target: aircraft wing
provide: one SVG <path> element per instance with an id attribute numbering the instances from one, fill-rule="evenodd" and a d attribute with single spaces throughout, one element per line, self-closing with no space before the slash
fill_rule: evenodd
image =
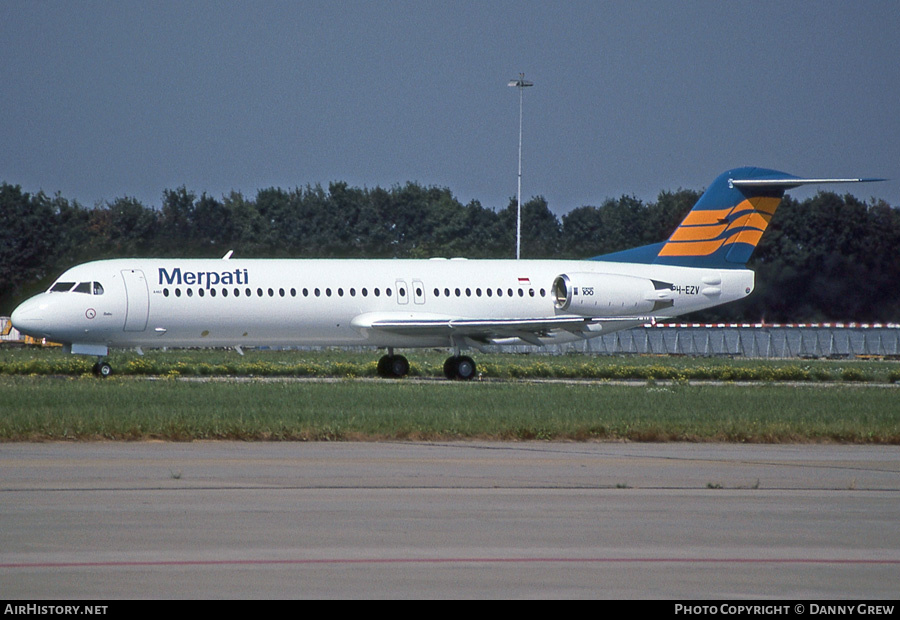
<path id="1" fill-rule="evenodd" d="M 563 331 L 586 338 L 604 331 L 599 325 L 607 322 L 628 324 L 652 322 L 652 317 L 617 317 L 613 318 L 569 316 L 523 318 L 494 318 L 488 319 L 409 313 L 368 313 L 356 317 L 350 324 L 359 329 L 369 329 L 408 336 L 441 337 L 464 339 L 473 344 L 489 344 L 498 340 L 517 338 L 534 345 L 544 345 L 539 339 L 549 337 L 554 331 Z"/>

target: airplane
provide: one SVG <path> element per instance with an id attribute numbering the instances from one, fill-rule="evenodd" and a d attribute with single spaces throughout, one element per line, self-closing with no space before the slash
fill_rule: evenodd
<path id="1" fill-rule="evenodd" d="M 371 346 L 388 349 L 376 366 L 381 377 L 407 376 L 410 363 L 396 348 L 445 347 L 453 351 L 442 368 L 447 379 L 469 380 L 477 375 L 477 363 L 461 351 L 496 344 L 544 345 L 590 338 L 743 299 L 754 290 L 754 272 L 745 267 L 787 190 L 809 184 L 870 182 L 884 179 L 810 179 L 758 167 L 741 167 L 720 174 L 666 241 L 582 260 L 354 259 L 235 259 L 230 252 L 220 259 L 170 259 L 134 258 L 93 261 L 65 271 L 48 290 L 21 303 L 11 315 L 12 323 L 21 333 L 62 343 L 70 353 L 97 356 L 94 374 L 107 377 L 114 370 L 105 358 L 110 348 L 225 347 L 278 346 Z"/>

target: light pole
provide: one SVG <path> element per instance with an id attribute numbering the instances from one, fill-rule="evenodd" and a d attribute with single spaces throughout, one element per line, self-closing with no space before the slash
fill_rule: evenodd
<path id="1" fill-rule="evenodd" d="M 508 86 L 518 88 L 520 97 L 519 134 L 518 167 L 517 196 L 517 213 L 516 236 L 516 259 L 520 259 L 521 229 L 521 191 L 522 169 L 522 129 L 523 107 L 523 94 L 524 88 L 533 86 L 533 82 L 524 80 L 524 73 L 520 73 L 518 79 L 509 81 Z"/>

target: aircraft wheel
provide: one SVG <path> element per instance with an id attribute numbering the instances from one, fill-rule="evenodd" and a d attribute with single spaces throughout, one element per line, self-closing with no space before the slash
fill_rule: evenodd
<path id="1" fill-rule="evenodd" d="M 112 374 L 112 368 L 110 364 L 106 362 L 98 362 L 93 365 L 92 370 L 94 375 L 100 378 L 106 378 Z"/>
<path id="2" fill-rule="evenodd" d="M 457 375 L 457 371 L 458 357 L 453 356 L 448 358 L 445 362 L 443 368 L 444 376 L 449 380 L 455 379 Z"/>
<path id="3" fill-rule="evenodd" d="M 461 380 L 471 380 L 476 375 L 477 367 L 474 361 L 470 358 L 466 356 L 462 356 L 458 359 L 457 366 L 457 378 Z"/>
<path id="4" fill-rule="evenodd" d="M 397 378 L 406 376 L 409 371 L 409 362 L 404 356 L 398 355 L 384 355 L 378 360 L 377 372 L 380 377 Z"/>
<path id="5" fill-rule="evenodd" d="M 385 355 L 378 360 L 377 366 L 377 372 L 378 376 L 383 377 L 388 377 L 390 372 L 389 368 L 391 356 Z"/>
<path id="6" fill-rule="evenodd" d="M 445 361 L 443 369 L 446 378 L 452 380 L 470 380 L 477 374 L 477 367 L 474 361 L 470 358 L 466 356 L 452 356 Z"/>
<path id="7" fill-rule="evenodd" d="M 391 375 L 398 378 L 406 376 L 409 372 L 409 361 L 403 356 L 397 355 L 393 357 L 390 365 L 391 371 Z"/>

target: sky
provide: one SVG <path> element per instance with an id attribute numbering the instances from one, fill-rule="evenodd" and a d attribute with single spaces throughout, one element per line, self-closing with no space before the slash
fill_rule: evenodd
<path id="1" fill-rule="evenodd" d="M 888 177 L 885 183 L 824 188 L 900 205 L 900 5 L 895 0 L 661 1 L 387 1 L 90 1 L 0 0 L 0 181 L 76 200 L 86 207 L 127 196 L 158 208 L 165 190 L 180 187 L 221 198 L 234 190 L 252 198 L 264 187 L 292 188 L 342 181 L 359 188 L 392 187 L 411 182 L 449 188 L 458 200 L 503 209 L 516 194 L 520 93 L 506 84 L 522 72 L 534 85 L 523 92 L 522 201 L 540 194 L 557 214 L 626 194 L 651 202 L 661 190 L 703 189 L 724 170 L 743 165 L 763 166 L 804 177 Z M 802 200 L 817 191 L 802 189 L 791 193 Z"/>

